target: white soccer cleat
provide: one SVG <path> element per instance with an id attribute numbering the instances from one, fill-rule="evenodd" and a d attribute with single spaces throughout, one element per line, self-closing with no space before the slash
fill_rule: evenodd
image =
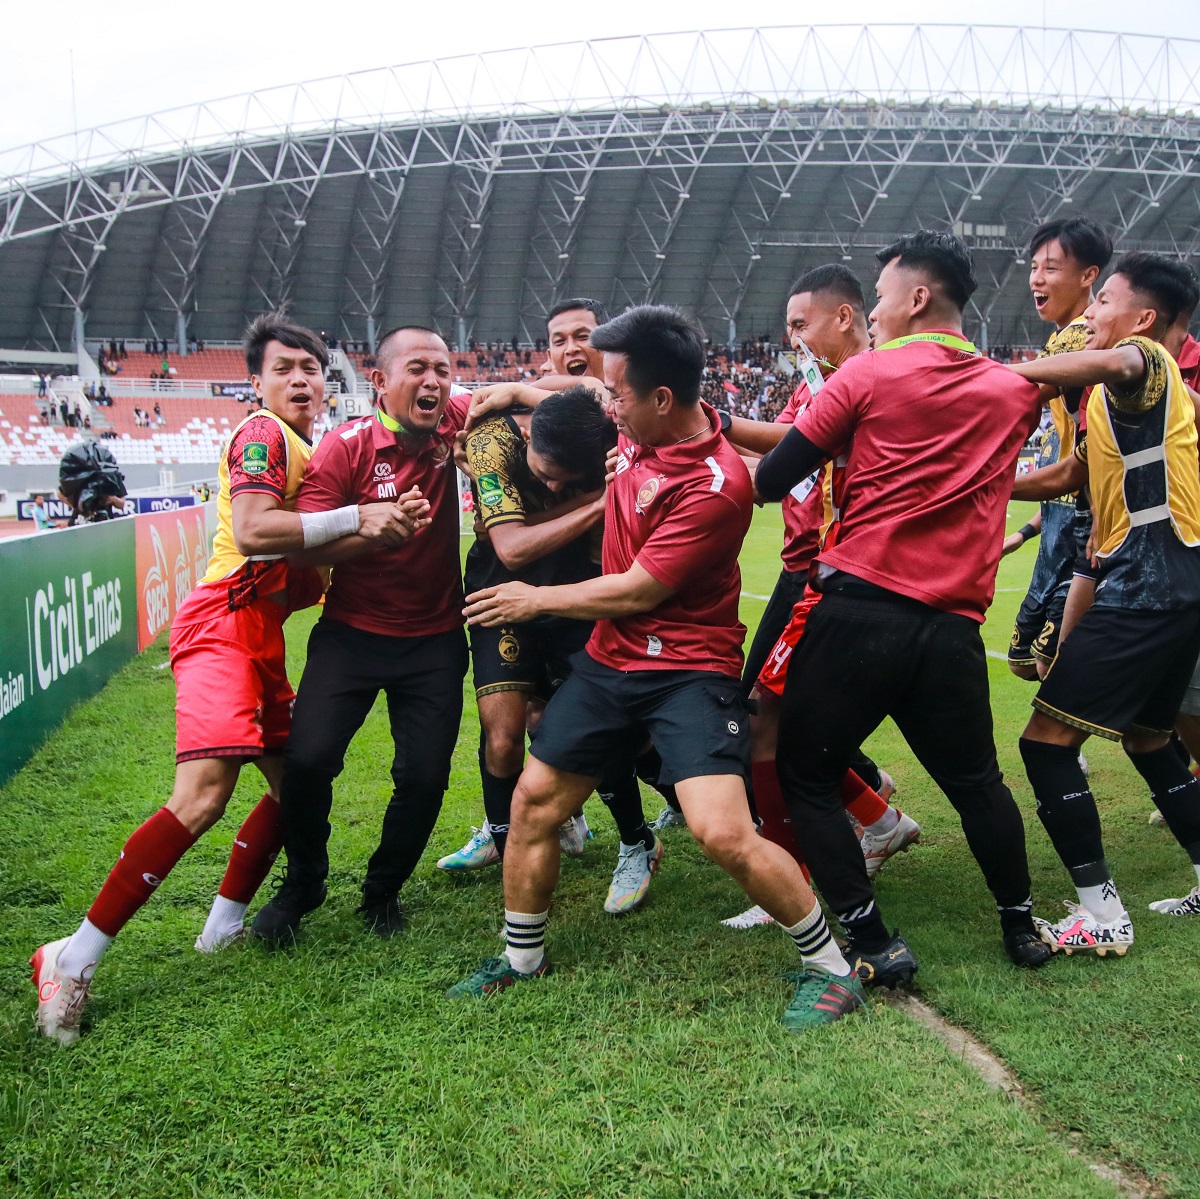
<path id="1" fill-rule="evenodd" d="M 570 817 L 559 827 L 559 839 L 562 852 L 571 857 L 579 858 L 583 855 L 585 843 L 592 835 L 585 817 L 582 813 L 575 816 Z"/>
<path id="2" fill-rule="evenodd" d="M 1055 924 L 1039 918 L 1034 918 L 1034 924 L 1042 939 L 1056 952 L 1062 951 L 1068 956 L 1077 952 L 1093 952 L 1102 958 L 1110 952 L 1123 957 L 1134 942 L 1133 926 L 1127 912 L 1111 923 L 1101 923 L 1085 908 L 1076 902 L 1064 901 L 1069 916 Z"/>
<path id="3" fill-rule="evenodd" d="M 756 905 L 732 917 L 724 919 L 720 922 L 723 926 L 740 931 L 774 923 L 774 918 L 761 907 Z"/>
<path id="4" fill-rule="evenodd" d="M 1200 884 L 1184 897 L 1160 900 L 1149 904 L 1150 910 L 1166 915 L 1179 916 L 1200 915 Z"/>
<path id="5" fill-rule="evenodd" d="M 905 852 L 913 845 L 919 842 L 921 829 L 916 821 L 899 811 L 899 821 L 888 833 L 875 835 L 865 830 L 860 842 L 866 865 L 868 877 L 874 879 L 886 861 L 897 853 Z"/>
<path id="6" fill-rule="evenodd" d="M 57 968 L 59 954 L 69 941 L 70 937 L 40 946 L 29 960 L 32 968 L 32 981 L 38 993 L 38 1004 L 36 1018 L 37 1027 L 42 1034 L 64 1046 L 72 1045 L 81 1035 L 81 1021 L 91 982 L 63 975 Z"/>
<path id="7" fill-rule="evenodd" d="M 207 955 L 212 955 L 220 952 L 234 944 L 239 943 L 245 939 L 245 928 L 243 927 L 231 932 L 227 931 L 215 935 L 206 939 L 203 933 L 197 938 L 194 944 L 195 951 Z"/>
<path id="8" fill-rule="evenodd" d="M 501 858 L 490 830 L 485 823 L 484 829 L 472 828 L 472 836 L 460 849 L 439 859 L 436 864 L 438 869 L 454 873 L 478 870 L 499 862 Z"/>
<path id="9" fill-rule="evenodd" d="M 641 904 L 648 890 L 652 876 L 660 864 L 664 855 L 664 844 L 656 836 L 653 850 L 646 850 L 642 844 L 632 845 L 620 844 L 618 861 L 613 874 L 609 891 L 604 904 L 604 909 L 608 914 L 619 915 L 632 910 Z"/>
<path id="10" fill-rule="evenodd" d="M 656 832 L 661 832 L 668 829 L 680 827 L 687 828 L 686 819 L 681 812 L 677 812 L 669 806 L 665 806 L 654 820 L 650 823 L 649 827 Z"/>

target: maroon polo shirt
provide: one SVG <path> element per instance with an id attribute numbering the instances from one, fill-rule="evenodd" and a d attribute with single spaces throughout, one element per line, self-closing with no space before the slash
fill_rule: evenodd
<path id="1" fill-rule="evenodd" d="M 325 511 L 351 504 L 363 504 L 396 498 L 416 485 L 431 505 L 431 524 L 396 547 L 373 547 L 360 557 L 334 567 L 323 616 L 371 633 L 405 637 L 437 634 L 462 626 L 463 595 L 459 551 L 459 501 L 452 447 L 454 435 L 463 427 L 470 395 L 451 396 L 435 435 L 417 453 L 406 447 L 372 415 L 346 423 L 323 437 L 310 462 L 296 504 L 298 512 Z"/>

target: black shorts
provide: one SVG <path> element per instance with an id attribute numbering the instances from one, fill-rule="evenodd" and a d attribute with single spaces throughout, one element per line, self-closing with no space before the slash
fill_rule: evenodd
<path id="1" fill-rule="evenodd" d="M 1035 603 L 1027 593 L 1017 614 L 1008 652 L 1008 661 L 1014 665 L 1031 665 L 1040 660 L 1045 663 L 1053 662 L 1057 654 L 1063 613 L 1070 586 L 1069 581 L 1056 586 L 1044 600 Z"/>
<path id="2" fill-rule="evenodd" d="M 750 767 L 749 710 L 738 680 L 714 672 L 678 670 L 640 670 L 624 672 L 603 665 L 584 652 L 573 661 L 574 670 L 548 705 L 532 740 L 531 754 L 554 769 L 596 778 L 606 775 L 617 756 L 634 757 L 649 735 L 664 764 L 658 781 L 673 784 L 698 776 L 735 774 L 748 779 Z"/>
<path id="3" fill-rule="evenodd" d="M 1170 733 L 1200 653 L 1200 608 L 1169 611 L 1129 610 L 1096 605 L 1089 609 L 1064 643 L 1032 702 L 1035 708 L 1064 723 L 1114 741 L 1133 730 Z"/>
<path id="4" fill-rule="evenodd" d="M 471 626 L 470 641 L 475 689 L 478 697 L 505 691 L 517 691 L 546 700 L 556 692 L 571 670 L 569 659 L 586 645 L 593 626 L 591 622 L 547 616 L 529 623 L 493 627 Z"/>

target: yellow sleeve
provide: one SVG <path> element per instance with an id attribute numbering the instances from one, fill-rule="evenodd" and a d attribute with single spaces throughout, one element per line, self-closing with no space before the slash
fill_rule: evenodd
<path id="1" fill-rule="evenodd" d="M 1109 400 L 1116 409 L 1124 413 L 1139 414 L 1150 411 L 1162 400 L 1167 391 L 1172 361 L 1162 345 L 1144 337 L 1136 336 L 1122 340 L 1115 348 L 1131 345 L 1137 347 L 1145 359 L 1146 369 L 1144 377 L 1127 392 L 1112 385 L 1105 388 Z"/>
<path id="2" fill-rule="evenodd" d="M 1086 349 L 1087 335 L 1086 327 L 1081 323 L 1072 322 L 1060 330 L 1056 330 L 1047 341 L 1043 349 L 1038 356 L 1043 357 L 1053 356 L 1059 354 Z"/>
<path id="3" fill-rule="evenodd" d="M 467 436 L 466 445 L 468 464 L 475 481 L 475 492 L 480 521 L 485 528 L 512 522 L 525 523 L 525 506 L 513 478 L 514 466 L 525 450 L 519 433 L 502 417 L 493 417 L 484 421 Z"/>

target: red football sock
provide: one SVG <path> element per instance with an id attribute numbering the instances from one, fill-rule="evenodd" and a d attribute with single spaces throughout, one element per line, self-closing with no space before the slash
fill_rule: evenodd
<path id="1" fill-rule="evenodd" d="M 890 806 L 852 770 L 847 770 L 840 787 L 840 795 L 844 808 L 864 827 L 874 823 L 884 816 Z"/>
<path id="2" fill-rule="evenodd" d="M 197 839 L 165 806 L 142 824 L 127 841 L 120 856 L 88 912 L 87 919 L 104 934 L 112 938 L 147 901 L 165 877 Z"/>
<path id="3" fill-rule="evenodd" d="M 223 897 L 234 902 L 249 904 L 269 872 L 283 844 L 283 836 L 279 803 L 267 792 L 249 814 L 234 839 L 228 866 L 218 892 Z"/>
<path id="4" fill-rule="evenodd" d="M 808 872 L 792 831 L 788 809 L 783 797 L 774 761 L 767 760 L 751 762 L 755 808 L 761 821 L 760 834 L 788 852 L 801 867 L 807 880 Z"/>

